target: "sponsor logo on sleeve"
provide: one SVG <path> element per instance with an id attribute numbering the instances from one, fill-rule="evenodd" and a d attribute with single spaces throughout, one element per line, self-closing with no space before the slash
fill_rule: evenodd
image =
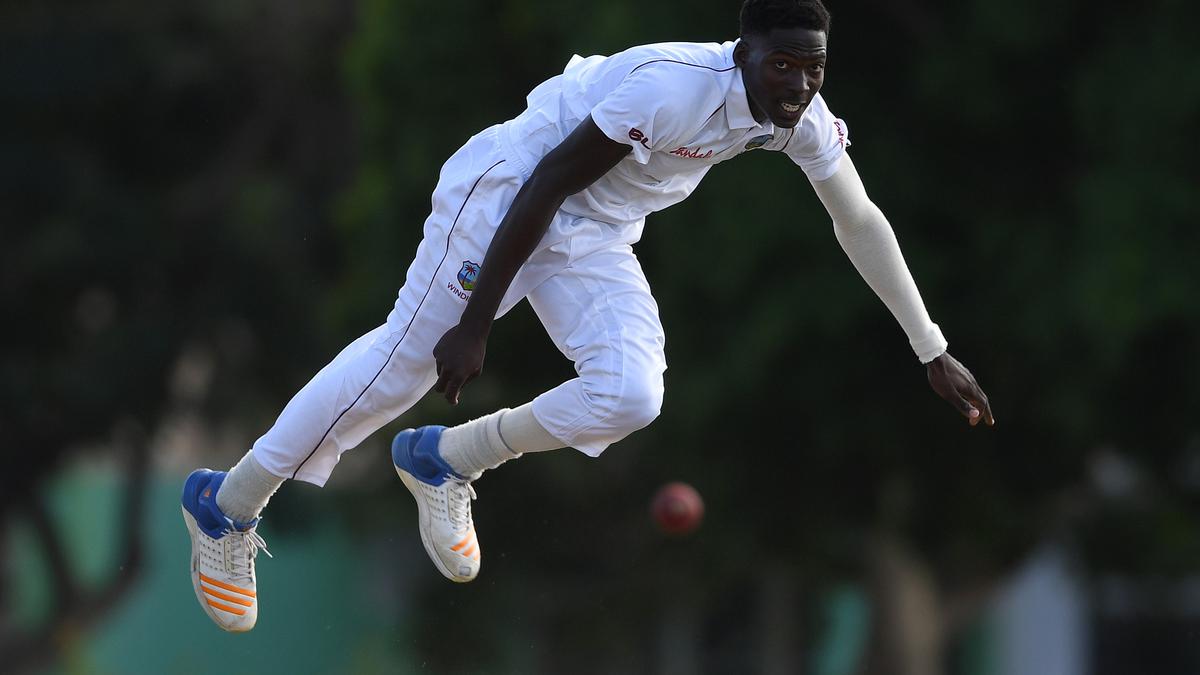
<path id="1" fill-rule="evenodd" d="M 650 141 L 644 132 L 636 128 L 632 128 L 628 133 L 629 138 L 634 141 L 639 143 L 648 149 L 650 148 Z"/>

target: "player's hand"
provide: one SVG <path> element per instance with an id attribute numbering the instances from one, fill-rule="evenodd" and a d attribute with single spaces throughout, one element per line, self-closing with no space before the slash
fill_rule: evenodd
<path id="1" fill-rule="evenodd" d="M 991 427 L 995 422 L 988 399 L 968 369 L 948 353 L 943 354 L 927 364 L 927 374 L 929 382 L 934 391 L 956 408 L 967 418 L 972 427 L 982 422 Z"/>
<path id="2" fill-rule="evenodd" d="M 463 328 L 460 324 L 447 331 L 439 341 L 433 350 L 438 378 L 434 388 L 436 392 L 444 394 L 447 401 L 456 406 L 462 389 L 481 372 L 486 349 L 487 335 Z"/>

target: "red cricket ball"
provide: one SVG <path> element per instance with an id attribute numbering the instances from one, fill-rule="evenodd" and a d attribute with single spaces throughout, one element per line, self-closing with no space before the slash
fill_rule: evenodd
<path id="1" fill-rule="evenodd" d="M 689 533 L 698 527 L 703 517 L 704 505 L 699 493 L 689 484 L 681 482 L 672 482 L 663 486 L 655 493 L 651 505 L 651 515 L 660 530 L 666 533 L 676 535 Z"/>

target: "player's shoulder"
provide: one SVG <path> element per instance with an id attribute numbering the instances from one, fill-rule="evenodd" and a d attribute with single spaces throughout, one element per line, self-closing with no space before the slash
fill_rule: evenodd
<path id="1" fill-rule="evenodd" d="M 631 75 L 635 73 L 659 77 L 668 82 L 673 80 L 693 84 L 710 84 L 718 87 L 737 69 L 732 60 L 729 44 L 681 42 L 663 42 L 632 47 L 612 57 L 628 68 Z"/>
<path id="2" fill-rule="evenodd" d="M 729 89 L 730 80 L 736 73 L 736 66 L 732 63 L 731 50 L 718 43 L 699 43 L 671 42 L 645 45 L 631 48 L 614 56 L 620 64 L 619 69 L 625 72 L 623 87 L 635 87 L 660 105 L 673 110 L 685 119 L 690 111 L 707 116 L 713 107 L 723 101 Z"/>
<path id="3" fill-rule="evenodd" d="M 638 68 L 652 68 L 675 72 L 717 73 L 732 71 L 734 66 L 728 43 L 663 42 L 634 46 L 614 56 L 636 64 Z"/>

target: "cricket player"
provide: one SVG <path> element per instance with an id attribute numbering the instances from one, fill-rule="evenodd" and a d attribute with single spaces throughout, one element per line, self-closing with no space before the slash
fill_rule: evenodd
<path id="1" fill-rule="evenodd" d="M 451 581 L 470 582 L 480 570 L 481 546 L 471 518 L 472 484 L 483 472 L 527 453 L 571 447 L 592 456 L 656 419 L 663 399 L 664 333 L 655 301 L 631 245 L 639 240 L 646 216 L 687 198 L 713 165 L 753 151 L 783 151 L 802 169 L 832 219 L 837 239 L 860 274 L 898 320 L 934 389 L 974 425 L 995 423 L 987 398 L 967 369 L 946 352 L 947 342 L 930 319 L 886 217 L 869 199 L 850 158 L 848 129 L 819 96 L 825 73 L 829 14 L 820 0 L 746 0 L 740 12 L 740 40 L 723 43 L 668 43 L 639 46 L 611 56 L 573 57 L 562 72 L 533 89 L 520 116 L 475 134 L 442 168 L 422 240 L 387 322 L 348 345 L 287 404 L 276 422 L 229 472 L 197 470 L 186 480 L 181 504 L 192 542 L 192 582 L 202 608 L 225 631 L 249 631 L 258 615 L 254 558 L 266 545 L 256 531 L 259 513 L 286 478 L 324 485 L 342 454 L 406 411 L 432 388 L 455 405 L 469 382 L 481 373 L 491 322 L 527 298 L 554 343 L 574 364 L 577 376 L 525 403 L 452 428 L 429 426 L 402 431 L 392 442 L 392 459 L 401 480 L 416 500 L 421 540 L 436 568 Z"/>

